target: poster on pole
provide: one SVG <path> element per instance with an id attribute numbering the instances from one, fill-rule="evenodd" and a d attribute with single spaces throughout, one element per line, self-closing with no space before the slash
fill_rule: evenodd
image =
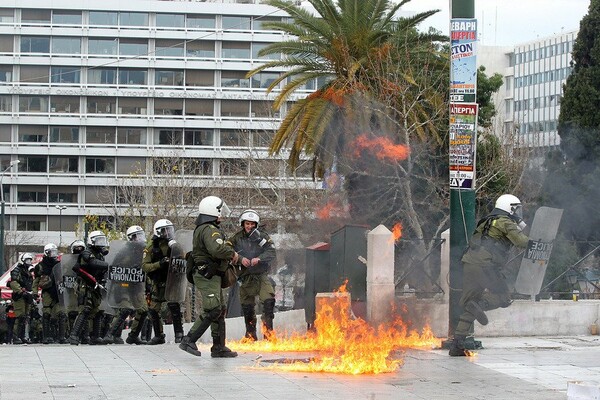
<path id="1" fill-rule="evenodd" d="M 476 47 L 477 41 L 477 19 L 470 19 L 458 18 L 451 20 L 450 28 L 451 44 L 451 68 L 450 91 L 450 101 L 455 102 L 474 103 L 476 95 L 477 71 L 477 66 L 476 57 L 477 51 Z"/>
<path id="2" fill-rule="evenodd" d="M 475 103 L 451 103 L 450 108 L 450 142 L 449 155 L 450 177 L 450 189 L 475 189 L 476 144 L 477 138 L 476 134 L 478 105 Z"/>

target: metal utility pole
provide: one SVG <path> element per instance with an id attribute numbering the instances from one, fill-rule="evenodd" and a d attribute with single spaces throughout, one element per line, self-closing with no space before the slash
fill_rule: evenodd
<path id="1" fill-rule="evenodd" d="M 17 160 L 14 160 L 10 162 L 9 166 L 0 173 L 0 273 L 5 272 L 8 268 L 4 265 L 5 261 L 4 253 L 5 235 L 5 204 L 3 187 L 2 182 L 5 173 L 10 170 L 13 166 L 18 164 L 21 161 Z"/>
<path id="2" fill-rule="evenodd" d="M 59 243 L 58 247 L 60 248 L 62 245 L 62 211 L 67 209 L 67 207 L 65 206 L 56 205 L 55 208 L 59 210 Z"/>

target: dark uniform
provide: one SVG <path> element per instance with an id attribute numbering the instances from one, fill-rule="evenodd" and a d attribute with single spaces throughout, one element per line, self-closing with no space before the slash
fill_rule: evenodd
<path id="1" fill-rule="evenodd" d="M 104 256 L 108 252 L 102 248 L 91 245 L 79 255 L 78 263 L 73 269 L 79 277 L 79 313 L 75 322 L 69 338 L 70 343 L 74 345 L 79 345 L 79 335 L 90 318 L 93 322 L 90 337 L 90 344 L 105 344 L 101 336 L 101 325 L 103 317 L 103 313 L 99 308 L 102 301 L 102 287 L 108 267 L 108 263 L 104 260 Z"/>
<path id="2" fill-rule="evenodd" d="M 238 265 L 242 265 L 243 258 L 249 259 L 260 258 L 259 264 L 247 268 L 243 268 L 241 274 L 240 300 L 246 327 L 246 337 L 257 340 L 257 334 L 256 327 L 257 321 L 255 309 L 256 295 L 263 306 L 262 320 L 267 339 L 273 327 L 275 300 L 275 295 L 273 286 L 268 275 L 270 264 L 276 257 L 276 252 L 272 241 L 267 233 L 256 230 L 248 233 L 243 228 L 230 239 L 234 248 L 239 255 Z"/>
<path id="3" fill-rule="evenodd" d="M 47 344 L 54 342 L 54 336 L 52 328 L 58 326 L 57 339 L 59 343 L 66 343 L 66 315 L 62 307 L 59 302 L 59 296 L 56 283 L 54 278 L 53 269 L 59 262 L 57 258 L 44 256 L 41 261 L 36 266 L 34 272 L 35 276 L 33 287 L 37 290 L 38 288 L 42 290 L 41 296 L 42 298 L 42 326 L 43 338 L 42 343 Z"/>
<path id="4" fill-rule="evenodd" d="M 509 251 L 512 246 L 523 248 L 527 246 L 528 238 L 521 230 L 515 218 L 503 210 L 495 209 L 492 213 L 479 221 L 468 248 L 462 258 L 463 268 L 463 291 L 460 303 L 463 310 L 456 328 L 450 354 L 452 356 L 461 356 L 466 355 L 464 348 L 464 340 L 471 333 L 473 323 L 476 319 L 483 325 L 487 324 L 487 317 L 484 312 L 502 307 L 508 307 L 511 303 L 510 292 L 503 275 L 502 270 L 509 256 Z"/>
<path id="5" fill-rule="evenodd" d="M 163 322 L 161 316 L 161 310 L 162 306 L 166 301 L 165 296 L 168 271 L 170 263 L 171 249 L 169 246 L 170 239 L 158 237 L 154 235 L 144 250 L 144 257 L 142 263 L 142 268 L 152 283 L 151 294 L 151 299 L 148 312 L 151 318 L 155 336 L 146 344 L 153 345 L 165 343 L 165 335 L 163 329 Z M 176 339 L 177 343 L 183 335 L 182 315 L 179 303 L 173 302 L 168 302 L 167 306 L 172 316 Z"/>
<path id="6" fill-rule="evenodd" d="M 197 356 L 201 355 L 195 344 L 210 326 L 213 340 L 211 351 L 211 357 L 236 357 L 237 353 L 225 346 L 226 330 L 225 326 L 226 304 L 222 292 L 221 281 L 230 260 L 235 260 L 237 255 L 232 246 L 219 227 L 220 207 L 218 216 L 200 214 L 196 222 L 196 227 L 193 237 L 193 246 L 192 255 L 195 267 L 193 275 L 194 284 L 201 295 L 203 310 L 180 345 L 181 349 Z M 218 198 L 210 196 L 213 200 Z"/>
<path id="7" fill-rule="evenodd" d="M 32 294 L 33 278 L 28 269 L 28 265 L 24 263 L 19 263 L 11 272 L 10 288 L 13 290 L 12 297 L 16 321 L 13 328 L 13 344 L 21 344 L 30 342 L 25 337 L 25 332 L 27 319 L 30 314 L 31 307 L 37 294 Z"/>

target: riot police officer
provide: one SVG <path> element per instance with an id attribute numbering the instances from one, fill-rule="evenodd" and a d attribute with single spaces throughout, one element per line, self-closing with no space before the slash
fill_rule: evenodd
<path id="1" fill-rule="evenodd" d="M 171 256 L 171 249 L 177 242 L 174 240 L 175 232 L 173 224 L 167 219 L 160 219 L 154 225 L 154 234 L 144 251 L 144 257 L 142 263 L 142 268 L 152 283 L 150 308 L 148 312 L 152 322 L 155 336 L 146 344 L 151 345 L 165 344 L 165 335 L 163 329 L 163 323 L 160 312 L 161 312 L 162 304 L 166 302 L 165 296 L 167 279 Z M 172 317 L 176 343 L 180 343 L 183 336 L 183 325 L 180 304 L 175 302 L 168 302 L 167 305 Z"/>
<path id="2" fill-rule="evenodd" d="M 34 256 L 30 253 L 23 253 L 20 259 L 22 261 L 10 272 L 11 280 L 9 285 L 12 290 L 12 297 L 16 321 L 13 328 L 13 344 L 19 344 L 30 343 L 29 339 L 25 339 L 25 332 L 27 320 L 30 313 L 31 307 L 37 294 L 32 292 L 33 282 L 33 278 L 29 269 L 32 267 Z"/>
<path id="3" fill-rule="evenodd" d="M 263 306 L 262 321 L 266 339 L 272 335 L 275 303 L 275 292 L 268 275 L 270 264 L 276 257 L 275 249 L 272 241 L 267 233 L 258 230 L 260 218 L 256 211 L 250 209 L 244 211 L 239 218 L 239 222 L 242 229 L 231 238 L 231 242 L 239 257 L 238 263 L 244 267 L 240 275 L 241 282 L 240 293 L 240 300 L 246 327 L 245 337 L 257 341 L 257 319 L 255 309 L 256 295 Z"/>
<path id="4" fill-rule="evenodd" d="M 101 231 L 92 231 L 88 237 L 88 247 L 79 255 L 78 262 L 73 268 L 79 278 L 79 286 L 78 288 L 80 297 L 79 306 L 79 313 L 75 322 L 69 338 L 70 344 L 74 345 L 78 345 L 80 341 L 79 337 L 84 327 L 88 323 L 88 319 L 92 318 L 92 330 L 90 336 L 90 344 L 105 344 L 100 335 L 101 325 L 103 314 L 99 309 L 102 299 L 102 290 L 105 290 L 103 284 L 108 267 L 108 263 L 104 260 L 104 256 L 108 254 L 108 248 L 109 244 L 105 234 Z"/>
<path id="5" fill-rule="evenodd" d="M 477 223 L 476 229 L 470 241 L 469 246 L 462 258 L 463 268 L 463 291 L 460 301 L 463 312 L 460 316 L 449 353 L 450 356 L 465 356 L 469 354 L 464 345 L 465 339 L 470 334 L 475 319 L 484 326 L 489 322 L 485 311 L 496 309 L 500 307 L 508 307 L 511 303 L 510 293 L 504 277 L 501 270 L 508 258 L 511 246 L 522 248 L 527 247 L 528 237 L 522 231 L 526 225 L 523 220 L 522 209 L 522 204 L 516 196 L 509 194 L 503 194 L 497 200 L 493 211 Z"/>
<path id="6" fill-rule="evenodd" d="M 59 263 L 58 256 L 58 247 L 53 243 L 48 243 L 44 248 L 42 260 L 35 266 L 35 278 L 33 284 L 35 290 L 41 289 L 42 293 L 42 344 L 49 344 L 54 343 L 53 327 L 58 326 L 58 335 L 57 339 L 60 344 L 66 343 L 66 315 L 59 302 L 57 285 L 54 279 L 53 268 Z"/>
<path id="7" fill-rule="evenodd" d="M 193 248 L 192 253 L 195 269 L 193 276 L 194 284 L 201 294 L 203 310 L 179 346 L 183 350 L 193 355 L 200 356 L 200 352 L 195 344 L 210 326 L 213 340 L 211 351 L 211 357 L 237 357 L 237 353 L 225 346 L 226 331 L 225 326 L 226 304 L 224 300 L 221 285 L 221 281 L 229 262 L 236 264 L 238 260 L 238 256 L 230 242 L 226 240 L 224 233 L 220 230 L 221 215 L 227 216 L 231 212 L 223 200 L 215 196 L 208 196 L 201 200 L 199 207 L 199 214 L 193 236 Z"/>

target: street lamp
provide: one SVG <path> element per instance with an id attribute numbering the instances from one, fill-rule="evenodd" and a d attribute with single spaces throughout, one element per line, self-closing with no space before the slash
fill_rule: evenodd
<path id="1" fill-rule="evenodd" d="M 55 208 L 59 210 L 59 243 L 58 247 L 61 247 L 62 243 L 62 212 L 64 209 L 65 211 L 67 207 L 65 206 L 56 205 Z"/>
<path id="2" fill-rule="evenodd" d="M 14 160 L 10 162 L 9 166 L 0 173 L 0 263 L 1 271 L 5 272 L 4 257 L 5 227 L 4 228 L 5 220 L 5 208 L 4 193 L 3 188 L 2 181 L 4 174 L 12 168 L 12 167 L 20 162 L 19 160 Z"/>

